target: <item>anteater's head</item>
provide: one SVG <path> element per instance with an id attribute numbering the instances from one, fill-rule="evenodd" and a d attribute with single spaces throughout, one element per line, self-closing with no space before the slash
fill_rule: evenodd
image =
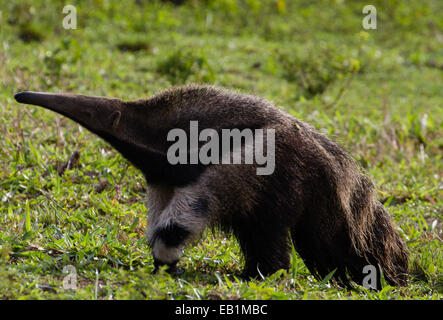
<path id="1" fill-rule="evenodd" d="M 149 182 L 156 183 L 167 183 L 182 184 L 186 181 L 193 180 L 188 175 L 194 176 L 196 167 L 192 166 L 185 169 L 189 171 L 184 177 L 182 172 L 184 168 L 180 166 L 171 166 L 167 161 L 167 151 L 171 143 L 166 140 L 167 133 L 173 128 L 177 126 L 176 117 L 171 110 L 174 105 L 170 99 L 159 101 L 150 99 L 131 101 L 123 101 L 119 99 L 71 94 L 58 94 L 26 91 L 15 94 L 15 99 L 21 103 L 36 105 L 53 111 L 71 119 L 97 135 L 109 143 L 126 158 L 142 171 Z"/>
<path id="2" fill-rule="evenodd" d="M 28 104 L 40 106 L 58 113 L 72 119 L 86 128 L 100 136 L 113 136 L 116 138 L 125 139 L 119 132 L 127 132 L 120 127 L 125 123 L 121 121 L 122 113 L 125 112 L 124 103 L 118 99 L 114 99 L 81 95 L 44 93 L 38 92 L 26 91 L 15 94 L 15 98 L 18 102 Z"/>

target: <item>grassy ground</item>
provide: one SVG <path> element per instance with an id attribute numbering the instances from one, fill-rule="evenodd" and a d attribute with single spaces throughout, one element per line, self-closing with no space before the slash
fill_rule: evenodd
<path id="1" fill-rule="evenodd" d="M 62 6 L 41 0 L 19 0 L 0 3 L 0 299 L 75 298 L 100 299 L 441 299 L 443 295 L 442 205 L 443 93 L 443 3 L 439 1 L 370 1 L 377 9 L 377 30 L 362 30 L 362 8 L 368 1 L 192 0 L 181 6 L 149 1 L 70 1 L 77 9 L 77 30 L 64 30 Z M 43 109 L 18 105 L 12 95 L 23 89 L 111 96 L 127 99 L 146 97 L 171 85 L 191 82 L 209 83 L 263 96 L 273 101 L 292 114 L 314 125 L 349 150 L 376 183 L 380 197 L 395 221 L 410 251 L 410 285 L 403 288 L 385 287 L 378 293 L 359 287 L 352 292 L 312 278 L 298 255 L 294 252 L 292 269 L 262 280 L 246 282 L 234 277 L 241 271 L 242 259 L 236 240 L 222 234 L 207 232 L 201 242 L 186 251 L 179 265 L 187 271 L 178 278 L 166 274 L 152 275 L 153 261 L 145 239 L 144 181 L 140 173 L 105 143 L 74 123 Z M 64 289 L 63 285 L 68 264 L 76 267 L 77 289 Z M 66 168 L 67 161 L 77 150 L 79 159 Z"/>

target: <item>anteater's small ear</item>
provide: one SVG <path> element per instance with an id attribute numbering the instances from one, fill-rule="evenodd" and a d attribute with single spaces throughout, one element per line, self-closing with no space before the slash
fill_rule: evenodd
<path id="1" fill-rule="evenodd" d="M 121 112 L 119 111 L 115 111 L 112 115 L 113 121 L 112 128 L 115 129 L 118 127 L 120 120 L 121 116 Z"/>

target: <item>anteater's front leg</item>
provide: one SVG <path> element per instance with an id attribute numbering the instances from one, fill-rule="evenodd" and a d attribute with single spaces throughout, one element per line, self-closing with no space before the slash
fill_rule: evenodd
<path id="1" fill-rule="evenodd" d="M 160 266 L 167 265 L 170 272 L 174 272 L 176 264 L 181 256 L 184 248 L 191 242 L 199 238 L 208 224 L 208 200 L 202 195 L 200 195 L 193 190 L 180 189 L 175 191 L 167 205 L 157 214 L 151 213 L 152 218 L 150 219 L 147 236 L 153 253 L 155 267 L 154 272 L 156 272 Z"/>

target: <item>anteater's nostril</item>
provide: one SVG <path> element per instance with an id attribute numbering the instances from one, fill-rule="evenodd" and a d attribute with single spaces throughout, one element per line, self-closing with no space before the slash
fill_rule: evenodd
<path id="1" fill-rule="evenodd" d="M 26 103 L 26 97 L 29 96 L 28 92 L 24 91 L 25 92 L 20 92 L 15 94 L 14 97 L 17 102 L 22 103 Z"/>

